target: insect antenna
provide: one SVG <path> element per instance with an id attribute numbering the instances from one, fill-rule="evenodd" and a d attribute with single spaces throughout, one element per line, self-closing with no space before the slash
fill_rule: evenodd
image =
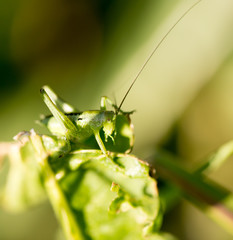
<path id="1" fill-rule="evenodd" d="M 118 114 L 122 106 L 125 101 L 126 98 L 134 85 L 138 78 L 141 74 L 152 57 L 157 50 L 167 37 L 176 26 L 191 10 L 203 0 L 200 0 L 195 3 L 182 14 L 181 16 L 172 26 L 162 38 L 159 42 L 155 47 L 147 59 L 138 72 L 136 76 L 125 94 L 119 106 L 116 111 L 116 115 Z"/>

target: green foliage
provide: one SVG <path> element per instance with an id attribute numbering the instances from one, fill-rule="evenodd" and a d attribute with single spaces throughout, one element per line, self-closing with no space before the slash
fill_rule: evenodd
<path id="1" fill-rule="evenodd" d="M 205 178 L 204 173 L 214 170 L 232 154 L 232 141 L 223 146 L 208 158 L 197 168 L 192 172 L 186 171 L 177 164 L 173 156 L 163 151 L 158 151 L 153 157 L 153 163 L 162 179 L 170 183 L 168 188 L 170 195 L 163 190 L 160 198 L 155 179 L 150 176 L 150 168 L 148 164 L 128 153 L 132 149 L 134 140 L 133 129 L 129 116 L 133 112 L 124 112 L 120 110 L 118 114 L 112 111 L 106 110 L 105 100 L 111 103 L 107 98 L 102 98 L 100 110 L 68 113 L 67 106 L 74 108 L 63 101 L 49 88 L 49 95 L 45 101 L 47 105 L 52 104 L 52 112 L 54 117 L 44 117 L 41 122 L 50 129 L 53 135 L 37 134 L 33 129 L 28 132 L 24 131 L 15 136 L 16 142 L 1 145 L 9 147 L 1 155 L 6 155 L 9 160 L 9 169 L 7 179 L 1 194 L 1 205 L 10 211 L 21 211 L 40 203 L 46 198 L 45 190 L 51 203 L 65 235 L 66 239 L 73 240 L 91 239 L 96 240 L 112 239 L 153 240 L 170 240 L 174 239 L 171 235 L 160 232 L 164 211 L 176 196 L 183 196 L 193 203 L 232 234 L 233 223 L 230 215 L 233 209 L 233 198 L 231 193 Z M 78 133 L 84 133 L 84 138 L 79 137 Z M 85 120 L 85 125 L 81 125 L 79 121 Z M 218 204 L 221 208 L 216 207 L 213 203 Z M 114 104 L 111 104 L 113 108 L 117 109 Z M 63 108 L 63 112 L 58 107 Z"/>
<path id="2" fill-rule="evenodd" d="M 59 181 L 60 185 L 70 204 L 76 220 L 81 226 L 85 226 L 82 231 L 93 239 L 143 239 L 142 233 L 153 224 L 158 215 L 159 203 L 157 188 L 156 183 L 153 179 L 149 177 L 148 172 L 149 168 L 146 164 L 141 162 L 134 156 L 122 154 L 113 154 L 108 158 L 102 154 L 97 150 L 80 150 L 66 156 L 64 160 L 67 165 L 64 176 Z M 57 168 L 59 175 L 64 169 Z M 73 166 L 71 170 L 69 166 Z"/>
<path id="3" fill-rule="evenodd" d="M 14 148 L 17 153 L 11 152 L 10 156 L 14 161 L 10 169 L 9 178 L 4 196 L 4 201 L 11 210 L 16 210 L 15 204 L 18 203 L 17 210 L 21 210 L 41 201 L 44 194 L 41 183 L 42 179 L 53 207 L 63 227 L 68 239 L 122 239 L 126 238 L 133 239 L 144 239 L 144 235 L 148 234 L 156 229 L 153 225 L 159 225 L 156 219 L 159 218 L 159 201 L 157 188 L 155 180 L 149 176 L 149 166 L 135 157 L 131 155 L 116 153 L 111 153 L 108 158 L 99 150 L 79 150 L 71 152 L 60 158 L 46 151 L 43 142 L 44 136 L 37 135 L 34 131 L 20 134 L 19 139 L 21 142 L 14 144 Z M 12 186 L 11 182 L 19 184 Z M 15 168 L 17 168 L 17 173 L 15 176 Z M 19 192 L 20 196 L 14 195 Z M 14 190 L 17 186 L 17 192 Z M 73 229 L 79 229 L 74 232 Z"/>
<path id="4" fill-rule="evenodd" d="M 134 156 L 126 154 L 132 149 L 134 136 L 128 113 L 121 112 L 117 114 L 106 110 L 106 105 L 101 106 L 101 110 L 91 111 L 80 113 L 62 113 L 57 107 L 62 105 L 64 110 L 65 103 L 49 89 L 45 99 L 46 104 L 51 108 L 54 117 L 45 117 L 42 121 L 54 135 L 39 135 L 33 129 L 29 132 L 21 132 L 15 137 L 16 143 L 12 143 L 12 150 L 7 153 L 12 162 L 7 182 L 3 196 L 3 203 L 13 210 L 21 210 L 40 202 L 44 197 L 44 187 L 67 239 L 156 239 L 160 227 L 162 218 L 156 181 L 149 176 L 149 165 Z M 109 119 L 109 113 L 115 115 Z M 16 187 L 18 194 L 14 195 Z M 86 125 L 79 125 L 84 121 Z M 84 137 L 78 136 L 83 133 Z"/>
<path id="5" fill-rule="evenodd" d="M 19 212 L 27 209 L 32 206 L 37 204 L 44 200 L 46 197 L 38 164 L 37 165 L 35 152 L 32 145 L 30 141 L 27 141 L 23 143 L 18 142 L 12 143 L 8 152 L 9 168 L 7 177 L 6 182 L 2 190 L 1 197 L 2 195 L 1 202 L 2 206 L 6 209 L 13 212 Z"/>

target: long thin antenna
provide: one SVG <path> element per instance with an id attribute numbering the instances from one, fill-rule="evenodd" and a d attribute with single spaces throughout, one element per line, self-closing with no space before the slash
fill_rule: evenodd
<path id="1" fill-rule="evenodd" d="M 118 114 L 125 100 L 133 86 L 144 69 L 154 54 L 170 33 L 183 18 L 198 4 L 203 0 L 200 0 L 194 4 L 182 14 L 182 15 L 168 31 L 163 37 L 160 41 L 155 47 L 145 62 L 142 66 L 141 68 L 137 74 L 123 98 L 116 112 L 116 114 Z"/>

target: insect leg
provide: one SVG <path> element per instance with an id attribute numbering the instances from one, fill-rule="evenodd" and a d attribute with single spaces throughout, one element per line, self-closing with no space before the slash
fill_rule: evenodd
<path id="1" fill-rule="evenodd" d="M 106 103 L 107 103 L 113 107 L 115 109 L 117 109 L 116 105 L 107 97 L 106 96 L 102 96 L 101 98 L 100 109 L 102 110 L 106 110 Z"/>
<path id="2" fill-rule="evenodd" d="M 55 118 L 65 130 L 66 132 L 66 136 L 68 139 L 75 138 L 78 134 L 78 132 L 77 128 L 67 116 L 60 110 L 58 108 L 55 104 L 50 97 L 47 92 L 48 89 L 46 88 L 41 88 L 40 92 L 43 99 L 43 100 Z"/>
<path id="3" fill-rule="evenodd" d="M 95 131 L 94 134 L 94 135 L 99 146 L 101 150 L 104 154 L 104 155 L 108 156 L 107 153 L 107 151 L 102 140 L 100 136 L 99 131 Z"/>
<path id="4" fill-rule="evenodd" d="M 48 86 L 43 86 L 43 88 L 46 92 L 55 105 L 59 107 L 60 109 L 66 113 L 78 112 L 78 110 L 74 107 L 68 103 L 66 102 L 55 94 L 55 92 Z"/>

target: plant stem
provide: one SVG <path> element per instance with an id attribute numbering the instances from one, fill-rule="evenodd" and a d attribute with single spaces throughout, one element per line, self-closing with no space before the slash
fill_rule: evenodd
<path id="1" fill-rule="evenodd" d="M 38 161 L 41 167 L 42 173 L 44 177 L 44 183 L 47 193 L 55 212 L 57 217 L 61 224 L 67 240 L 84 240 L 84 238 L 80 228 L 79 227 L 66 198 L 57 181 L 55 175 L 48 162 L 48 155 L 44 149 L 42 141 L 40 136 L 35 134 L 33 131 L 30 136 L 32 143 L 38 155 Z"/>
<path id="2" fill-rule="evenodd" d="M 233 153 L 233 141 L 229 141 L 223 145 L 212 154 L 198 166 L 195 170 L 195 174 L 200 174 L 212 172 L 222 165 Z"/>
<path id="3" fill-rule="evenodd" d="M 205 214 L 214 220 L 226 230 L 233 235 L 233 194 L 227 190 L 213 182 L 201 175 L 197 175 L 196 173 L 190 173 L 183 168 L 177 164 L 177 159 L 173 156 L 163 151 L 158 151 L 153 157 L 152 163 L 156 169 L 160 177 L 165 180 L 170 182 L 175 188 L 179 190 L 185 199 L 186 199 L 202 210 Z"/>

